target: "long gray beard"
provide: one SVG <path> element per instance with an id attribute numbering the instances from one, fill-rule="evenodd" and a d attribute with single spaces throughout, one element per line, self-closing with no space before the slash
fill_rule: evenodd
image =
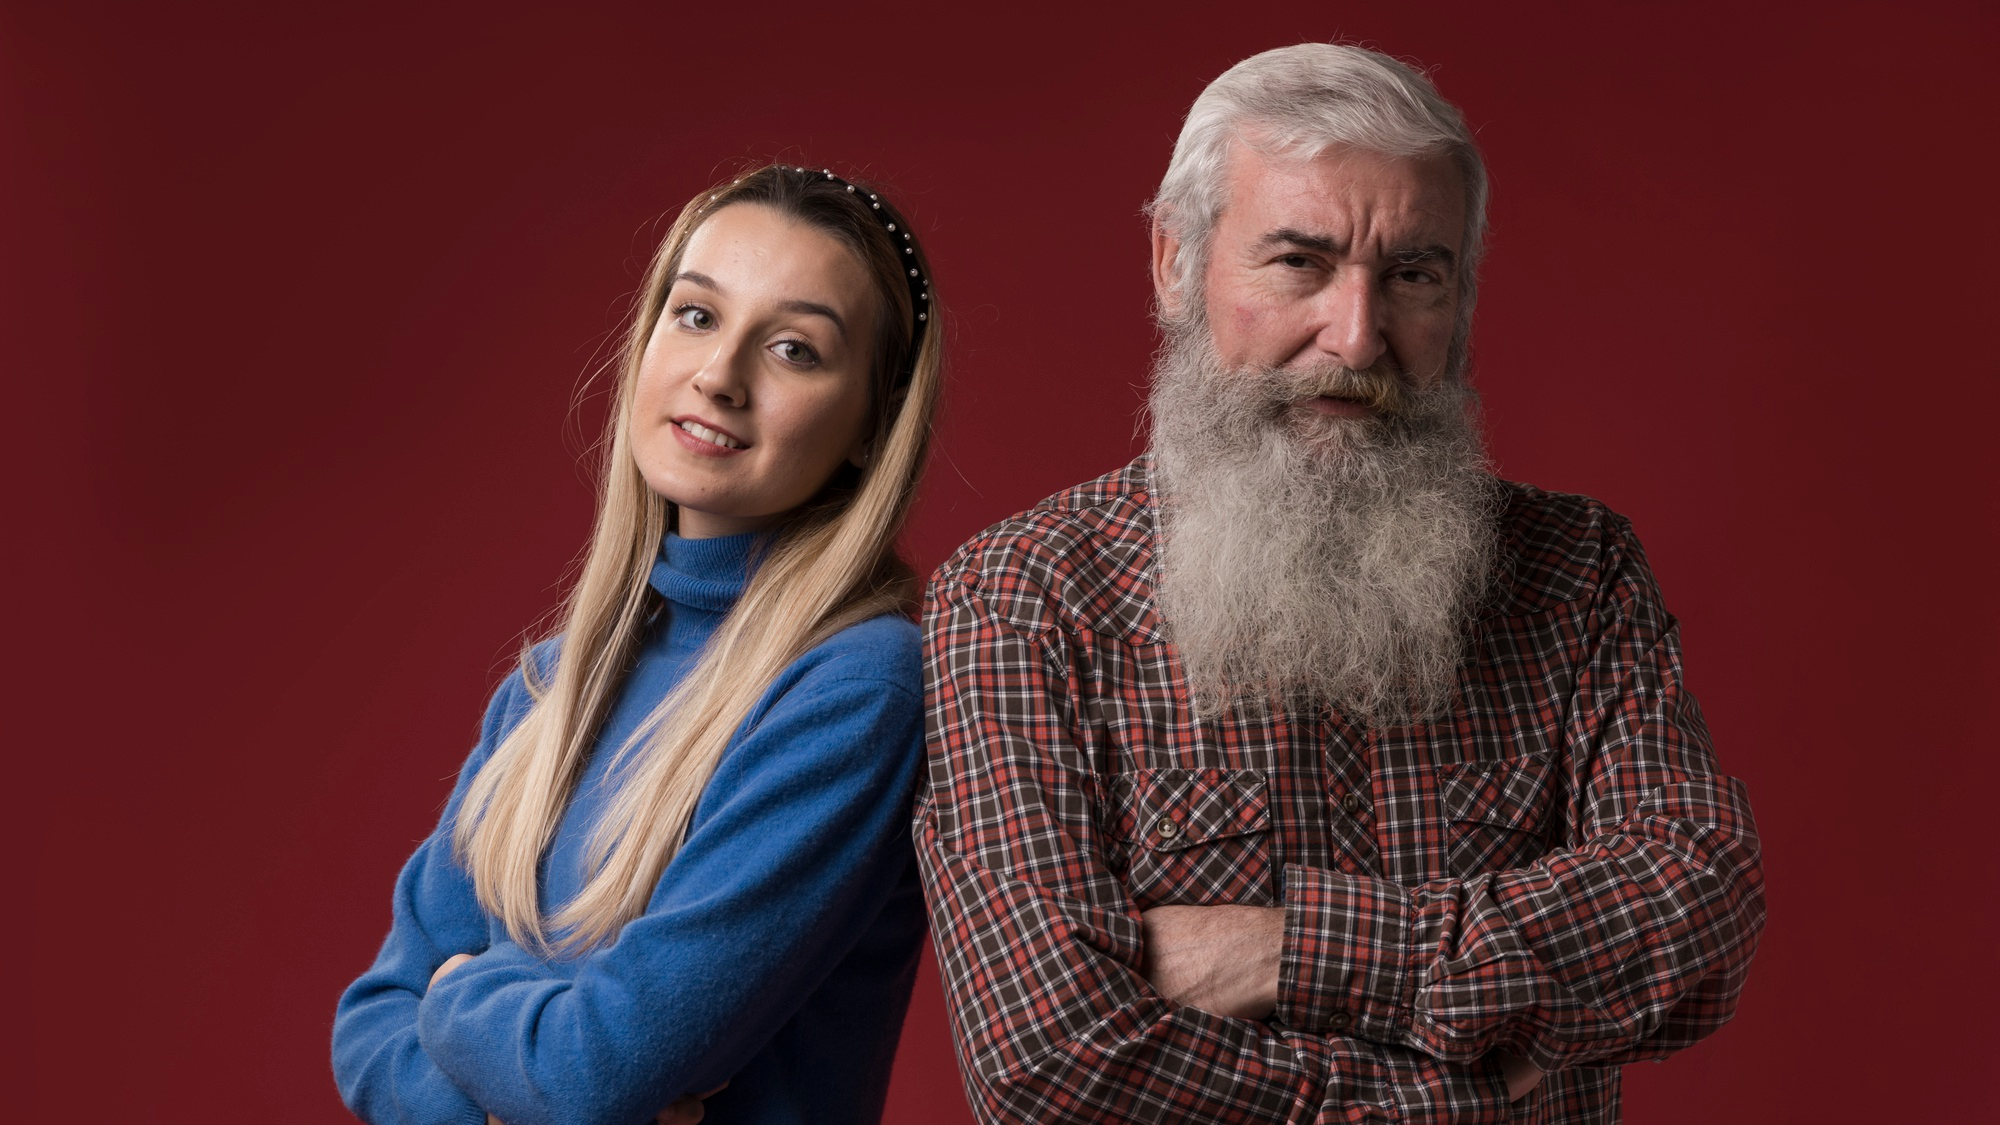
<path id="1" fill-rule="evenodd" d="M 1498 500 L 1473 414 L 1476 398 L 1455 369 L 1430 390 L 1415 392 L 1392 372 L 1341 368 L 1223 370 L 1204 327 L 1172 331 L 1157 364 L 1150 405 L 1162 517 L 1159 604 L 1188 673 L 1198 714 L 1212 718 L 1239 702 L 1318 708 L 1331 703 L 1366 725 L 1435 716 L 1451 701 L 1472 610 L 1484 590 L 1495 546 L 1494 522 Z M 1375 418 L 1347 419 L 1315 414 L 1295 403 L 1326 392 L 1364 399 L 1378 409 Z"/>

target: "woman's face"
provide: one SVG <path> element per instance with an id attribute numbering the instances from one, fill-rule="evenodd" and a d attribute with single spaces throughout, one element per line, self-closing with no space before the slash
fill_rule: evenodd
<path id="1" fill-rule="evenodd" d="M 640 365 L 629 437 L 640 472 L 652 490 L 679 506 L 679 533 L 692 539 L 760 530 L 816 495 L 843 460 L 861 464 L 867 435 L 870 375 L 879 304 L 871 279 L 856 255 L 836 239 L 762 204 L 733 204 L 713 214 L 690 238 Z"/>

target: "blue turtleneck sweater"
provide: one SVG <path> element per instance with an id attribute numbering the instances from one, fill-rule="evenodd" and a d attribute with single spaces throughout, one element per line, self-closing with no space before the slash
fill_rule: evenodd
<path id="1" fill-rule="evenodd" d="M 545 960 L 515 944 L 477 902 L 465 871 L 451 856 L 451 833 L 468 784 L 531 704 L 518 672 L 498 690 L 439 824 L 403 869 L 394 891 L 392 928 L 374 964 L 341 997 L 334 1026 L 333 1065 L 345 1103 L 366 1121 L 484 1124 L 486 1111 L 510 1125 L 648 1122 L 675 1097 L 729 1083 L 706 1104 L 708 1122 L 873 1122 L 879 1118 L 925 922 L 908 833 L 911 793 L 923 751 L 919 632 L 907 619 L 882 617 L 851 627 L 805 654 L 774 681 L 731 741 L 693 815 L 686 840 L 661 877 L 644 915 L 625 926 L 613 943 L 575 959 Z M 746 584 L 754 536 L 689 541 L 669 536 L 651 577 L 668 608 L 654 624 L 603 726 L 585 773 L 543 863 L 541 891 L 545 911 L 569 899 L 584 884 L 589 838 L 613 791 L 605 773 L 615 750 L 687 672 Z M 479 955 L 428 989 L 435 967 L 460 951 Z M 555 659 L 553 645 L 541 646 L 535 659 Z"/>

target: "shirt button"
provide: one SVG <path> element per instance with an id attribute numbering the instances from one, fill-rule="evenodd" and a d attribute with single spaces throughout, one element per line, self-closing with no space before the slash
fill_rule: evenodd
<path id="1" fill-rule="evenodd" d="M 1328 1026 L 1334 1029 L 1340 1029 L 1346 1027 L 1351 1020 L 1347 1012 L 1337 1011 L 1331 1014 L 1328 1019 Z"/>
<path id="2" fill-rule="evenodd" d="M 1359 815 L 1367 808 L 1367 802 L 1359 793 L 1351 792 L 1342 799 L 1342 808 L 1351 815 Z"/>
<path id="3" fill-rule="evenodd" d="M 1178 824 L 1171 817 L 1163 816 L 1156 823 L 1154 830 L 1157 837 L 1163 841 L 1169 841 L 1175 839 L 1180 831 Z"/>

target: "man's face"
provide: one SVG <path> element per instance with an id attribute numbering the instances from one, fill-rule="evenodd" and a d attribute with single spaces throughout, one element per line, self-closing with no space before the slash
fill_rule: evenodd
<path id="1" fill-rule="evenodd" d="M 1227 169 L 1228 194 L 1197 283 L 1178 290 L 1169 266 L 1180 249 L 1156 226 L 1154 262 L 1167 345 L 1156 360 L 1150 404 L 1162 519 L 1160 599 L 1200 710 L 1221 709 L 1236 699 L 1270 694 L 1299 704 L 1333 702 L 1362 717 L 1439 713 L 1454 689 L 1467 610 L 1482 590 L 1493 548 L 1492 489 L 1453 338 L 1459 321 L 1465 216 L 1461 181 L 1449 160 L 1409 160 L 1339 149 L 1310 160 L 1270 159 L 1239 144 Z"/>
<path id="2" fill-rule="evenodd" d="M 1462 178 L 1447 157 L 1399 159 L 1350 148 L 1335 148 L 1310 159 L 1265 156 L 1239 141 L 1229 159 L 1225 208 L 1213 231 L 1200 294 L 1217 359 L 1225 372 L 1256 368 L 1301 372 L 1347 369 L 1374 373 L 1406 394 L 1431 389 L 1445 376 L 1461 299 L 1465 204 Z M 1313 416 L 1371 418 L 1381 402 L 1343 388 L 1332 394 L 1310 394 L 1290 406 L 1296 421 L 1310 425 Z M 1180 300 L 1164 271 L 1167 255 L 1179 249 L 1169 235 L 1158 234 L 1155 249 L 1156 282 L 1170 316 Z"/>

